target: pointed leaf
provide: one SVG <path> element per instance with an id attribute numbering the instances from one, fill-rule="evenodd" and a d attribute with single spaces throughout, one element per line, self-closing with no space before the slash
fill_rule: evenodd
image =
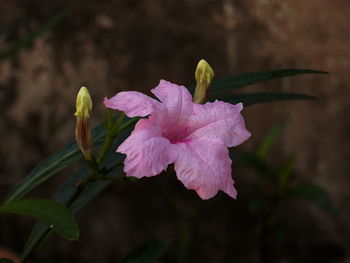
<path id="1" fill-rule="evenodd" d="M 241 102 L 246 106 L 247 106 L 259 103 L 268 102 L 278 101 L 295 100 L 317 100 L 317 98 L 309 95 L 300 94 L 292 93 L 244 93 L 242 94 L 236 94 L 225 97 L 219 98 L 218 99 L 234 104 L 240 103 Z"/>
<path id="2" fill-rule="evenodd" d="M 269 80 L 287 77 L 303 74 L 330 74 L 327 72 L 309 69 L 283 69 L 281 70 L 275 70 L 271 71 L 261 72 L 246 73 L 230 77 L 223 78 L 219 79 L 213 81 L 211 85 L 211 99 L 216 99 L 220 94 L 229 92 L 240 88 L 258 83 Z"/>
<path id="3" fill-rule="evenodd" d="M 289 194 L 290 197 L 294 197 L 306 199 L 313 202 L 314 204 L 318 206 L 326 212 L 331 215 L 333 215 L 336 211 L 332 201 L 328 193 L 322 188 L 314 184 L 309 182 L 303 181 L 294 186 L 290 189 Z"/>
<path id="4" fill-rule="evenodd" d="M 281 134 L 283 130 L 283 125 L 275 125 L 271 130 L 263 139 L 260 144 L 257 150 L 257 155 L 261 158 L 262 158 L 266 157 L 271 148 L 273 144 Z"/>
<path id="5" fill-rule="evenodd" d="M 37 222 L 31 232 L 26 242 L 21 254 L 21 258 L 27 258 L 30 254 L 33 251 L 48 237 L 51 232 L 50 227 L 46 224 L 41 223 Z M 80 171 L 70 178 L 67 181 L 61 188 L 58 192 L 54 197 L 53 200 L 63 204 L 68 204 L 70 199 L 72 198 L 77 191 L 77 189 L 75 186 L 76 183 L 86 178 L 88 173 L 88 169 L 84 168 L 80 170 Z"/>
<path id="6" fill-rule="evenodd" d="M 278 177 L 277 173 L 263 160 L 259 157 L 257 155 L 241 151 L 239 152 L 230 152 L 230 156 L 233 160 L 235 162 L 239 162 L 247 164 L 249 166 L 254 169 L 261 175 L 267 179 L 274 181 L 276 181 Z"/>
<path id="7" fill-rule="evenodd" d="M 16 199 L 20 198 L 34 188 L 42 183 L 48 179 L 57 172 L 78 160 L 82 157 L 81 152 L 76 142 L 73 141 L 64 148 L 50 157 L 40 163 L 33 169 L 31 173 L 14 186 L 5 201 L 5 204 L 11 202 Z M 103 125 L 99 124 L 93 131 L 93 136 L 95 145 L 101 144 L 101 140 L 105 137 L 105 131 Z"/>
<path id="8" fill-rule="evenodd" d="M 295 158 L 294 156 L 290 156 L 287 161 L 281 168 L 278 172 L 279 181 L 278 185 L 280 194 L 284 196 L 287 191 L 288 191 L 290 182 L 292 180 L 290 180 L 295 168 Z"/>
<path id="9" fill-rule="evenodd" d="M 74 202 L 71 201 L 77 193 L 76 183 L 86 178 L 90 170 L 84 168 L 67 180 L 67 182 L 58 190 L 53 199 L 58 202 L 66 204 L 74 212 L 76 212 L 84 206 L 104 189 L 111 184 L 111 181 L 98 181 L 90 183 L 86 189 L 76 198 Z M 43 224 L 37 223 L 32 230 L 30 235 L 27 240 L 21 255 L 22 258 L 26 258 L 50 235 L 50 230 L 48 226 Z M 107 155 L 104 165 L 107 167 L 111 167 L 111 163 L 115 163 L 121 161 L 123 157 L 123 155 L 115 153 L 115 149 L 121 144 L 130 133 L 134 126 L 132 125 L 119 134 L 113 147 Z M 124 125 L 130 122 L 130 118 L 126 118 L 122 123 L 121 128 L 125 127 Z M 118 169 L 110 171 L 111 174 L 118 174 Z"/>
<path id="10" fill-rule="evenodd" d="M 51 200 L 43 199 L 23 199 L 21 200 L 16 200 L 0 207 L 0 214 L 10 213 L 28 216 L 36 219 L 40 222 L 48 225 L 56 232 L 60 235 L 70 240 L 78 239 L 79 235 L 79 229 L 77 224 L 69 209 L 65 206 L 61 204 Z"/>

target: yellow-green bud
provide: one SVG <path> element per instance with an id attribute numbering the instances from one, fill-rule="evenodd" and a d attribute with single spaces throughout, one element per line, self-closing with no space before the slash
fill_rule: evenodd
<path id="1" fill-rule="evenodd" d="M 81 87 L 77 95 L 76 102 L 76 111 L 74 115 L 79 119 L 83 119 L 85 120 L 89 118 L 90 117 L 90 113 L 92 109 L 92 102 L 91 97 L 87 88 L 85 87 Z"/>
<path id="2" fill-rule="evenodd" d="M 92 153 L 92 139 L 91 130 L 88 121 L 92 108 L 92 101 L 88 89 L 85 87 L 81 87 L 77 95 L 76 102 L 76 111 L 74 115 L 78 118 L 77 119 L 75 134 L 76 140 L 86 160 L 90 161 L 90 162 L 94 160 Z"/>
<path id="3" fill-rule="evenodd" d="M 195 73 L 195 78 L 197 83 L 195 92 L 194 97 L 194 102 L 200 104 L 204 103 L 206 101 L 208 92 L 209 90 L 209 86 L 214 76 L 214 72 L 210 65 L 203 59 L 201 59 L 198 64 Z"/>

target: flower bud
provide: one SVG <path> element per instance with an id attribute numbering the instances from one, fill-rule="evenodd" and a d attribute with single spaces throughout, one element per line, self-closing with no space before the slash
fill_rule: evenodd
<path id="1" fill-rule="evenodd" d="M 85 87 L 81 87 L 77 95 L 76 102 L 76 111 L 74 115 L 78 118 L 76 119 L 87 119 L 90 117 L 90 113 L 92 109 L 92 102 L 88 89 Z"/>
<path id="2" fill-rule="evenodd" d="M 214 74 L 213 70 L 207 62 L 203 59 L 201 59 L 198 64 L 195 73 L 195 78 L 197 83 L 195 92 L 194 97 L 194 102 L 200 104 L 204 103 L 206 101 L 208 92 L 209 90 L 209 86 L 214 76 Z"/>
<path id="3" fill-rule="evenodd" d="M 92 101 L 88 89 L 82 86 L 77 95 L 76 104 L 76 111 L 74 115 L 78 118 L 77 119 L 75 134 L 76 140 L 86 160 L 93 161 L 92 150 L 92 136 L 88 121 L 92 108 Z"/>

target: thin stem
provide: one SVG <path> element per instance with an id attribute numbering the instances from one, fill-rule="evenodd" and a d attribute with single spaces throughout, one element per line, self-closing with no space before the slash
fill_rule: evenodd
<path id="1" fill-rule="evenodd" d="M 120 126 L 125 116 L 124 114 L 121 114 L 118 119 L 116 123 L 111 127 L 110 125 L 108 128 L 107 133 L 99 156 L 97 160 L 98 164 L 101 164 L 106 156 L 115 139 L 119 133 L 128 127 L 136 122 L 140 118 L 133 118 L 128 121 L 121 126 Z"/>
<path id="2" fill-rule="evenodd" d="M 92 158 L 90 160 L 84 159 L 88 167 L 89 167 L 91 171 L 98 172 L 100 169 L 99 163 L 96 160 L 92 155 Z"/>
<path id="3" fill-rule="evenodd" d="M 123 131 L 125 129 L 131 125 L 132 124 L 138 121 L 140 118 L 132 118 L 119 128 L 119 132 Z"/>
<path id="4" fill-rule="evenodd" d="M 106 126 L 106 134 L 105 139 L 98 158 L 97 161 L 98 165 L 102 163 L 110 148 L 116 136 L 118 135 L 119 131 L 119 126 L 124 117 L 124 114 L 121 114 L 118 119 L 114 126 L 113 124 L 112 126 L 112 119 L 113 119 L 111 114 L 109 111 L 109 114 Z"/>

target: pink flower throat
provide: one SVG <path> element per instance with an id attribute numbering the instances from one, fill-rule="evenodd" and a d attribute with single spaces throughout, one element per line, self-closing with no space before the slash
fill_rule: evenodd
<path id="1" fill-rule="evenodd" d="M 187 138 L 190 133 L 190 128 L 188 127 L 184 127 L 186 128 L 178 129 L 173 129 L 169 130 L 169 129 L 163 131 L 162 136 L 166 138 L 170 141 L 171 145 L 172 144 L 184 143 L 190 140 Z"/>

